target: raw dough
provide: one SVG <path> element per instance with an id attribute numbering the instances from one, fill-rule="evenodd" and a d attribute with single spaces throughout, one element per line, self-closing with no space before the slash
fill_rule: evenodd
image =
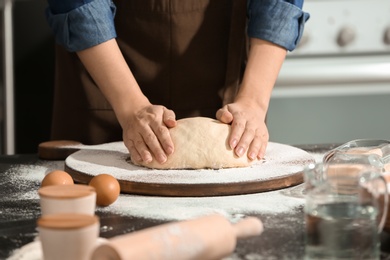
<path id="1" fill-rule="evenodd" d="M 148 164 L 142 162 L 138 163 L 132 160 L 133 164 L 156 169 L 198 169 L 209 168 L 214 169 L 238 167 L 248 167 L 253 161 L 249 160 L 246 153 L 241 157 L 237 157 L 228 145 L 227 140 L 230 133 L 230 125 L 222 123 L 214 119 L 202 117 L 194 117 L 183 119 L 177 121 L 177 126 L 169 130 L 175 147 L 175 152 L 169 156 L 167 160 L 164 164 L 160 164 L 155 160 Z"/>

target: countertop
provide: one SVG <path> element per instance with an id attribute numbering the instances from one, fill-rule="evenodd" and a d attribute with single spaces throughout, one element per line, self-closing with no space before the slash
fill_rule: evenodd
<path id="1" fill-rule="evenodd" d="M 304 198 L 302 194 L 302 184 L 290 188 L 259 194 L 215 197 L 205 198 L 165 198 L 149 196 L 138 196 L 126 194 L 121 194 L 117 202 L 107 207 L 97 208 L 96 213 L 101 220 L 100 237 L 107 238 L 139 230 L 164 223 L 191 218 L 204 213 L 217 212 L 225 215 L 231 219 L 238 219 L 247 216 L 255 216 L 261 219 L 264 225 L 265 229 L 261 236 L 239 240 L 234 253 L 225 259 L 233 260 L 238 259 L 250 260 L 259 259 L 304 259 Z M 63 169 L 64 161 L 50 161 L 40 160 L 36 154 L 22 154 L 24 155 L 0 156 L 0 259 L 6 259 L 16 254 L 20 248 L 34 241 L 37 237 L 36 222 L 40 214 L 39 199 L 37 193 L 40 183 L 46 172 L 56 169 Z M 298 147 L 316 155 L 321 154 L 335 147 L 335 143 L 334 144 L 308 145 Z M 390 237 L 388 233 L 382 231 L 381 238 L 381 259 L 390 259 Z"/>

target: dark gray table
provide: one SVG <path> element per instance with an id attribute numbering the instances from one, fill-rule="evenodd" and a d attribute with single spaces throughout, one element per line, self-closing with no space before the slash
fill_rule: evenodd
<path id="1" fill-rule="evenodd" d="M 15 198 L 14 194 L 27 193 L 38 189 L 40 184 L 37 180 L 25 183 L 15 183 L 15 177 L 10 175 L 8 169 L 20 165 L 35 165 L 44 163 L 34 154 L 27 154 L 25 155 L 0 156 L 0 259 L 5 259 L 11 255 L 14 250 L 33 241 L 37 235 L 36 226 L 36 221 L 40 214 L 39 200 L 21 199 Z M 238 242 L 235 253 L 228 259 L 303 259 L 304 255 L 304 222 L 303 207 L 298 207 L 293 211 L 276 215 L 278 216 L 258 213 L 257 215 L 263 222 L 265 227 L 267 227 L 262 235 L 254 238 L 245 239 Z M 106 226 L 113 227 L 109 229 L 101 229 L 100 236 L 106 238 L 157 225 L 165 222 L 159 220 L 127 216 L 120 215 L 113 212 L 105 211 L 97 211 L 102 227 Z M 381 259 L 390 259 L 390 235 L 382 231 L 381 238 Z M 299 147 L 310 152 L 317 152 L 326 151 L 336 146 L 334 145 L 309 145 Z"/>

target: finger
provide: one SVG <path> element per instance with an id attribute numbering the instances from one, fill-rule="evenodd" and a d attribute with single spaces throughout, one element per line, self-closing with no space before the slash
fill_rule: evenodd
<path id="1" fill-rule="evenodd" d="M 159 140 L 156 135 L 156 131 L 157 132 L 162 130 L 154 130 L 150 129 L 146 131 L 144 132 L 146 133 L 142 133 L 143 142 L 142 143 L 147 145 L 144 148 L 141 143 L 137 143 L 136 142 L 136 146 L 142 157 L 144 160 L 143 153 L 140 152 L 139 148 L 140 148 L 144 149 L 141 151 L 145 152 L 145 148 L 148 152 L 150 151 L 153 155 L 156 160 L 161 164 L 165 162 L 167 158 L 164 151 L 161 146 Z M 165 126 L 163 128 L 167 129 Z"/>
<path id="2" fill-rule="evenodd" d="M 238 156 L 237 152 L 243 148 L 242 146 L 239 150 L 238 146 L 239 142 L 242 138 L 242 136 L 245 130 L 246 125 L 246 121 L 245 120 L 241 120 L 237 119 L 239 120 L 233 120 L 232 124 L 231 125 L 231 132 L 229 140 L 229 147 L 230 145 L 231 149 L 236 150 L 236 153 Z"/>
<path id="3" fill-rule="evenodd" d="M 267 146 L 268 146 L 268 141 L 264 141 L 266 142 L 262 142 L 262 145 L 257 157 L 259 160 L 264 158 Z"/>
<path id="4" fill-rule="evenodd" d="M 257 134 L 260 132 L 257 129 L 256 134 L 251 143 L 248 150 L 248 158 L 252 160 L 258 159 L 262 159 L 264 155 L 265 151 L 267 145 L 268 135 L 264 134 L 265 135 Z"/>
<path id="5" fill-rule="evenodd" d="M 224 123 L 229 124 L 233 121 L 233 116 L 228 110 L 226 105 L 225 107 L 224 107 L 220 109 L 216 112 L 216 118 L 220 121 Z"/>
<path id="6" fill-rule="evenodd" d="M 177 123 L 175 113 L 171 110 L 164 108 L 163 117 L 163 121 L 166 126 L 170 128 L 175 127 Z"/>
<path id="7" fill-rule="evenodd" d="M 138 152 L 135 146 L 133 141 L 131 140 L 125 140 L 125 145 L 127 148 L 130 154 L 130 157 L 133 161 L 140 162 L 142 161 L 142 157 L 141 156 Z"/>
<path id="8" fill-rule="evenodd" d="M 152 162 L 153 158 L 142 136 L 139 136 L 139 137 L 134 140 L 133 139 L 134 147 L 140 156 L 143 162 L 149 163 Z"/>
<path id="9" fill-rule="evenodd" d="M 174 151 L 174 145 L 168 128 L 163 124 L 159 125 L 156 125 L 152 127 L 155 134 L 157 138 L 159 143 L 159 147 L 163 149 L 163 153 L 165 150 L 166 155 L 169 155 L 173 153 Z M 166 161 L 166 157 L 164 153 L 164 155 Z"/>
<path id="10" fill-rule="evenodd" d="M 240 157 L 244 155 L 248 149 L 249 146 L 253 140 L 255 135 L 255 130 L 251 128 L 245 128 L 245 130 L 241 137 L 239 142 L 234 150 L 235 150 L 236 155 Z"/>
<path id="11" fill-rule="evenodd" d="M 262 145 L 258 154 L 258 159 L 263 159 L 265 155 L 267 146 L 268 146 L 269 136 L 269 135 L 268 131 L 262 132 L 263 134 L 261 135 Z"/>
<path id="12" fill-rule="evenodd" d="M 262 146 L 262 142 L 260 138 L 255 136 L 255 137 L 252 141 L 249 147 L 247 155 L 250 160 L 255 160 L 258 156 L 260 152 Z"/>

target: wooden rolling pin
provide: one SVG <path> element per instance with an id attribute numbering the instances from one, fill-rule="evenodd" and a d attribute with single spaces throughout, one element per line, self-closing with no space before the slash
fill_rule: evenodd
<path id="1" fill-rule="evenodd" d="M 235 224 L 231 224 L 224 216 L 217 214 L 203 217 L 195 219 L 164 224 L 139 231 L 115 237 L 110 239 L 105 243 L 97 247 L 94 251 L 91 259 L 96 260 L 124 260 L 128 259 L 147 260 L 196 260 L 215 260 L 228 256 L 234 251 L 236 244 L 238 238 L 242 238 L 260 235 L 264 229 L 262 223 L 257 217 L 247 217 Z"/>

